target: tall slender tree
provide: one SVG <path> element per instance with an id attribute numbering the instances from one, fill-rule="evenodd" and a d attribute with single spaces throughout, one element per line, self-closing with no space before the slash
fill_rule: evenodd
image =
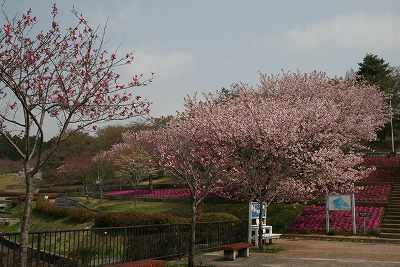
<path id="1" fill-rule="evenodd" d="M 58 21 L 58 9 L 55 4 L 51 10 L 51 19 L 47 30 L 38 29 L 38 18 L 29 10 L 21 16 L 8 17 L 3 5 L 2 14 L 4 25 L 0 32 L 0 133 L 13 147 L 23 160 L 26 188 L 26 198 L 21 230 L 21 266 L 25 267 L 27 260 L 28 234 L 30 226 L 31 210 L 33 198 L 33 178 L 60 144 L 77 131 L 83 129 L 95 129 L 98 122 L 124 119 L 147 114 L 149 110 L 149 103 L 128 90 L 133 87 L 145 85 L 152 81 L 152 77 L 144 81 L 143 75 L 133 75 L 132 80 L 125 84 L 121 83 L 120 75 L 115 71 L 120 67 L 133 62 L 133 52 L 119 56 L 117 51 L 109 53 L 105 50 L 104 33 L 98 28 L 92 28 L 83 16 L 74 11 L 72 16 L 76 17 L 76 24 L 63 30 Z M 45 154 L 43 147 L 44 141 L 48 139 L 46 128 L 50 125 L 57 126 L 57 137 Z M 25 143 L 21 146 L 17 145 L 9 136 L 17 133 Z"/>
<path id="2" fill-rule="evenodd" d="M 223 178 L 224 171 L 219 168 L 225 166 L 225 154 L 221 148 L 217 149 L 216 137 L 209 130 L 208 124 L 209 120 L 206 116 L 196 116 L 189 112 L 185 112 L 172 119 L 163 127 L 157 130 L 147 131 L 135 133 L 131 132 L 124 135 L 124 143 L 114 146 L 114 152 L 121 151 L 121 153 L 138 150 L 144 151 L 153 157 L 154 160 L 166 174 L 174 177 L 176 182 L 188 187 L 190 192 L 192 216 L 191 221 L 191 236 L 189 246 L 188 266 L 194 266 L 194 253 L 195 235 L 197 219 L 197 209 L 199 204 L 207 197 L 208 193 L 212 192 L 217 181 Z M 208 109 L 206 104 L 201 106 Z"/>

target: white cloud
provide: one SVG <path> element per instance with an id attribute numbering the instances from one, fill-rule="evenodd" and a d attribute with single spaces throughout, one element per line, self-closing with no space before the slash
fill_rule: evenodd
<path id="1" fill-rule="evenodd" d="M 175 51 L 155 53 L 147 52 L 138 50 L 135 54 L 134 65 L 133 63 L 132 67 L 137 75 L 139 70 L 141 74 L 142 73 L 147 75 L 153 72 L 156 74 L 158 81 L 164 81 L 168 80 L 175 79 L 182 76 L 186 72 L 190 71 L 193 67 L 194 63 L 194 58 L 191 54 L 181 51 Z"/>
<path id="2" fill-rule="evenodd" d="M 400 25 L 400 16 L 390 13 L 373 14 L 353 13 L 346 15 L 341 14 L 324 21 L 315 21 L 304 26 L 297 27 L 286 32 L 279 36 L 259 40 L 255 43 L 259 45 L 265 45 L 276 50 L 284 50 L 289 53 L 298 54 L 310 55 L 325 51 L 330 51 L 340 49 L 356 49 L 359 47 L 373 51 L 377 50 L 380 51 L 384 50 L 389 51 L 396 52 L 400 46 L 400 37 L 398 25 Z"/>

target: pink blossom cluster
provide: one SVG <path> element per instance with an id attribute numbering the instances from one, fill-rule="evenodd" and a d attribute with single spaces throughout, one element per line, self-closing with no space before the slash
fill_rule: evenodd
<path id="1" fill-rule="evenodd" d="M 361 181 L 383 182 L 394 182 L 395 172 L 396 174 L 396 169 L 394 168 L 386 168 L 382 169 L 377 169 L 373 171 L 366 177 L 360 180 Z"/>
<path id="2" fill-rule="evenodd" d="M 363 186 L 363 189 L 359 191 L 359 192 L 355 194 L 355 200 L 358 201 L 388 201 L 389 195 L 390 197 L 392 187 L 388 184 L 384 185 L 371 185 Z"/>
<path id="3" fill-rule="evenodd" d="M 326 229 L 326 224 L 325 222 L 326 218 L 325 214 L 326 210 L 325 206 L 308 206 L 293 222 L 288 228 L 288 230 L 293 231 L 311 230 L 312 231 L 322 231 Z M 366 229 L 377 229 L 380 225 L 382 216 L 384 211 L 384 207 L 356 207 L 356 227 L 357 231 L 358 231 L 364 228 L 364 218 L 365 218 Z M 352 231 L 352 218 L 351 211 L 329 211 L 330 227 L 331 230 L 342 231 Z M 371 217 L 361 217 L 359 216 L 359 212 L 371 212 Z"/>
<path id="4" fill-rule="evenodd" d="M 399 165 L 399 158 L 397 157 L 394 157 L 390 158 L 365 158 L 364 161 L 364 165 L 371 165 L 379 167 L 394 167 Z"/>

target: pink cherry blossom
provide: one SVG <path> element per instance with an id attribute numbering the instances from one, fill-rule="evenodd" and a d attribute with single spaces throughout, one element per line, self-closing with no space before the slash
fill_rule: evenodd
<path id="1" fill-rule="evenodd" d="M 58 9 L 55 3 L 51 9 L 52 18 L 40 24 L 30 9 L 21 15 L 7 16 L 7 12 L 3 10 L 3 27 L 0 31 L 0 67 L 2 74 L 0 78 L 0 105 L 2 124 L 0 135 L 5 136 L 19 135 L 26 143 L 17 145 L 12 138 L 6 138 L 23 160 L 25 175 L 25 182 L 27 195 L 21 229 L 21 266 L 25 266 L 30 218 L 33 196 L 33 187 L 32 180 L 58 146 L 71 135 L 80 130 L 92 130 L 95 123 L 107 121 L 123 120 L 140 116 L 147 116 L 150 110 L 150 102 L 144 99 L 138 100 L 130 97 L 135 87 L 147 85 L 153 80 L 154 74 L 146 76 L 135 75 L 135 82 L 124 83 L 118 72 L 120 67 L 133 61 L 134 56 L 131 52 L 119 58 L 114 50 L 110 57 L 105 56 L 109 53 L 105 46 L 107 42 L 103 42 L 105 32 L 99 27 L 92 29 L 82 15 L 73 10 L 72 14 L 75 24 L 69 27 L 61 27 L 58 17 Z M 57 132 L 50 133 L 56 137 L 51 147 L 44 149 L 43 142 L 51 138 L 47 130 L 50 123 Z"/>

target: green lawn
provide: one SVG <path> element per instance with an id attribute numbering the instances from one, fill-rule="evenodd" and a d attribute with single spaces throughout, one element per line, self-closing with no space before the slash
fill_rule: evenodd
<path id="1" fill-rule="evenodd" d="M 3 174 L 1 175 L 0 176 L 0 191 L 5 190 L 6 186 L 9 185 L 23 185 L 23 180 L 21 179 L 16 179 L 18 178 L 14 175 L 16 174 Z"/>

